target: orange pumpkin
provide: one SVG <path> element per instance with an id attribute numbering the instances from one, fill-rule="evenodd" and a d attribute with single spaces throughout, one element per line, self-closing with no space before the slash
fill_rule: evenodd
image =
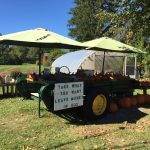
<path id="1" fill-rule="evenodd" d="M 146 94 L 145 95 L 145 100 L 148 105 L 150 102 L 150 95 Z"/>
<path id="2" fill-rule="evenodd" d="M 29 80 L 31 80 L 36 81 L 38 78 L 36 74 L 35 73 L 33 74 L 28 75 Z"/>
<path id="3" fill-rule="evenodd" d="M 94 81 L 96 80 L 96 76 L 93 75 L 93 77 L 92 75 L 90 79 Z"/>
<path id="4" fill-rule="evenodd" d="M 132 96 L 134 97 L 131 97 L 131 104 L 132 106 L 136 106 L 137 102 L 136 96 Z"/>
<path id="5" fill-rule="evenodd" d="M 145 104 L 146 100 L 145 102 L 145 98 L 144 94 L 140 94 L 136 96 L 137 98 L 137 103 L 138 105 L 142 105 Z"/>
<path id="6" fill-rule="evenodd" d="M 123 108 L 128 108 L 132 105 L 131 100 L 129 97 L 125 97 L 119 100 L 119 106 Z"/>
<path id="7" fill-rule="evenodd" d="M 147 95 L 147 102 L 150 103 L 150 95 Z"/>
<path id="8" fill-rule="evenodd" d="M 118 105 L 115 103 L 112 102 L 110 103 L 109 112 L 113 113 L 118 111 Z"/>
<path id="9" fill-rule="evenodd" d="M 85 81 L 89 80 L 89 77 L 85 76 L 81 78 L 83 79 L 81 80 Z"/>
<path id="10" fill-rule="evenodd" d="M 98 75 L 96 75 L 95 78 L 95 80 L 100 80 L 102 78 Z"/>

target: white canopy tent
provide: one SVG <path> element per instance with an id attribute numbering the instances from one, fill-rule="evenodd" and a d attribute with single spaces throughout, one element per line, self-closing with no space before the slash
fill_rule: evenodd
<path id="1" fill-rule="evenodd" d="M 68 73 L 70 71 L 70 73 L 74 74 L 79 70 L 81 69 L 91 73 L 92 71 L 93 73 L 95 72 L 99 73 L 102 72 L 103 58 L 103 52 L 99 51 L 87 50 L 81 50 L 79 51 L 71 52 L 63 55 L 56 59 L 52 64 L 52 72 L 58 68 L 62 68 L 59 70 L 64 73 Z M 126 60 L 126 56 L 129 56 L 129 54 L 112 52 L 106 52 L 105 65 L 105 73 L 107 72 L 111 72 L 125 74 L 126 72 L 125 64 Z M 69 68 L 69 71 L 68 70 Z"/>

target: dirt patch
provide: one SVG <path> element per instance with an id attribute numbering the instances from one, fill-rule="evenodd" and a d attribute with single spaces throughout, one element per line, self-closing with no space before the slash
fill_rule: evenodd
<path id="1" fill-rule="evenodd" d="M 0 130 L 4 130 L 3 129 L 11 131 L 9 130 L 18 130 L 19 128 L 19 131 L 26 130 L 27 130 L 27 128 L 26 124 L 23 123 L 27 121 L 26 120 L 30 119 L 27 117 L 30 117 L 23 114 L 15 114 L 13 120 L 11 117 L 10 119 L 6 118 L 0 119 Z"/>
<path id="2" fill-rule="evenodd" d="M 120 131 L 124 131 L 140 133 L 144 133 L 146 129 L 150 127 L 150 118 L 149 116 L 150 112 L 150 108 L 146 108 L 142 107 L 138 108 L 139 107 L 133 107 L 135 108 L 123 109 L 119 110 L 117 113 L 113 113 L 100 120 L 97 121 L 96 124 L 77 126 L 73 126 L 75 127 L 71 128 L 72 132 L 78 134 L 83 135 L 83 136 L 88 138 L 93 137 L 99 137 L 103 138 L 105 137 L 107 139 L 108 143 L 120 141 L 121 145 L 122 145 L 128 142 L 123 138 L 120 137 Z"/>
<path id="3" fill-rule="evenodd" d="M 72 132 L 82 135 L 86 137 L 96 137 L 108 134 L 109 133 L 113 132 L 118 128 L 116 128 L 111 125 L 106 125 L 108 126 L 104 125 L 87 125 L 83 126 L 80 126 L 72 128 Z"/>

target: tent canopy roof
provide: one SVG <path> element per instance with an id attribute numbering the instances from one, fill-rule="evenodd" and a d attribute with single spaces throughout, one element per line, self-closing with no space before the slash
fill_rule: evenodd
<path id="1" fill-rule="evenodd" d="M 54 68 L 65 66 L 69 68 L 71 74 L 72 73 L 76 73 L 78 69 L 79 69 L 82 64 L 86 59 L 94 54 L 94 55 L 101 56 L 101 58 L 103 58 L 103 54 L 105 53 L 99 51 L 98 53 L 98 51 L 90 50 L 80 50 L 78 51 L 70 52 L 61 56 L 58 58 L 53 62 L 51 67 Z M 128 54 L 120 53 L 112 53 L 106 52 L 106 56 L 124 56 Z M 64 68 L 60 71 L 68 73 L 68 69 L 67 72 L 65 68 Z"/>
<path id="2" fill-rule="evenodd" d="M 119 52 L 124 53 L 143 53 L 143 51 L 139 50 L 136 48 L 120 42 L 113 39 L 107 37 L 103 37 L 98 39 L 93 40 L 82 43 L 76 41 L 60 35 L 42 28 L 35 28 L 37 29 L 25 30 L 27 31 L 18 32 L 1 36 L 0 37 L 0 44 L 18 45 L 23 46 L 37 47 L 46 48 L 58 48 L 77 49 L 82 49 L 87 47 L 87 49 L 97 50 L 102 51 Z"/>
<path id="3" fill-rule="evenodd" d="M 9 34 L 1 36 L 0 37 L 0 44 L 18 45 L 23 46 L 37 47 L 46 48 L 67 48 L 71 49 L 84 47 L 81 43 L 71 39 L 65 37 L 55 33 L 42 28 L 35 28 L 37 29 L 33 29 L 20 32 Z"/>
<path id="4" fill-rule="evenodd" d="M 52 68 L 60 67 L 64 66 L 68 67 L 71 73 L 76 73 L 77 70 L 80 66 L 83 61 L 88 57 L 95 53 L 97 51 L 87 50 L 81 50 L 79 51 L 71 52 L 63 55 L 56 59 L 52 64 Z"/>
<path id="5" fill-rule="evenodd" d="M 102 51 L 118 52 L 125 53 L 144 53 L 144 52 L 136 48 L 123 43 L 107 37 L 104 37 L 96 39 L 89 41 L 85 42 L 82 44 L 88 47 L 87 49 L 90 49 Z"/>

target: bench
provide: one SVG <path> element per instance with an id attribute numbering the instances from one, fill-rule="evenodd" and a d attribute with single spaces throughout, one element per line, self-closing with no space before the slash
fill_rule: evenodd
<path id="1" fill-rule="evenodd" d="M 15 83 L 1 83 L 0 86 L 0 97 L 4 97 L 2 98 L 8 97 L 17 96 L 17 92 L 16 85 Z"/>
<path id="2" fill-rule="evenodd" d="M 38 100 L 38 116 L 40 119 L 40 110 L 41 100 L 40 93 L 30 93 L 32 98 L 34 99 L 35 98 L 39 99 Z"/>

